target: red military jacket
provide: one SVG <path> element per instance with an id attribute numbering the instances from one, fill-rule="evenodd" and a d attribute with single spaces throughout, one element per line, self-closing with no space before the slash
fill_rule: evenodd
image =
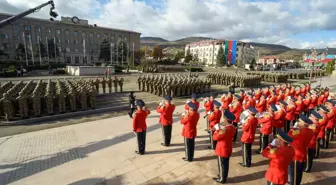
<path id="1" fill-rule="evenodd" d="M 230 105 L 229 111 L 234 114 L 236 119 L 232 122 L 237 123 L 240 121 L 240 115 L 242 111 L 242 106 L 240 102 L 238 100 L 237 102 L 233 102 L 232 105 L 231 107 Z"/>
<path id="2" fill-rule="evenodd" d="M 303 103 L 301 102 L 303 101 L 299 100 L 295 102 L 296 106 L 295 113 L 296 116 L 300 115 L 302 108 Z"/>
<path id="3" fill-rule="evenodd" d="M 311 101 L 308 107 L 310 109 L 314 109 L 316 107 L 318 98 L 317 96 L 313 95 L 311 99 Z"/>
<path id="4" fill-rule="evenodd" d="M 330 109 L 330 112 L 327 114 L 328 122 L 326 126 L 326 129 L 333 129 L 334 125 L 334 123 L 336 116 L 336 111 L 334 107 L 331 111 Z"/>
<path id="5" fill-rule="evenodd" d="M 308 146 L 308 148 L 313 149 L 317 148 L 316 147 L 317 142 L 317 138 L 321 129 L 320 125 L 319 125 L 318 121 L 316 122 L 314 122 L 315 127 L 313 128 L 314 127 L 310 128 L 313 130 L 313 136 Z"/>
<path id="6" fill-rule="evenodd" d="M 285 110 L 280 108 L 275 114 L 274 118 L 273 127 L 279 128 L 283 128 L 284 127 L 284 123 L 286 115 L 286 111 Z"/>
<path id="7" fill-rule="evenodd" d="M 280 101 L 280 100 L 284 100 L 285 98 L 284 94 L 279 94 L 277 97 L 276 103 L 278 104 Z"/>
<path id="8" fill-rule="evenodd" d="M 300 92 L 302 91 L 298 90 L 296 91 L 295 92 L 294 97 L 296 98 L 302 93 Z"/>
<path id="9" fill-rule="evenodd" d="M 210 128 L 211 130 L 214 126 L 214 124 L 215 126 L 218 122 L 219 124 L 222 116 L 222 111 L 220 110 L 215 110 L 209 115 L 208 119 L 210 123 L 209 126 L 210 124 Z"/>
<path id="10" fill-rule="evenodd" d="M 256 92 L 254 96 L 255 100 L 259 100 L 262 94 L 262 93 L 263 92 L 260 91 Z"/>
<path id="11" fill-rule="evenodd" d="M 270 163 L 265 175 L 266 180 L 275 184 L 286 184 L 288 180 L 288 167 L 293 160 L 295 153 L 294 148 L 290 146 L 283 146 L 276 148 L 272 148 L 274 147 L 270 145 L 264 149 L 262 153 L 263 156 L 270 159 Z"/>
<path id="12" fill-rule="evenodd" d="M 243 106 L 244 110 L 248 109 L 248 107 L 253 106 L 251 107 L 255 107 L 256 103 L 256 101 L 252 98 L 248 98 L 244 105 Z"/>
<path id="13" fill-rule="evenodd" d="M 175 109 L 175 105 L 171 104 L 167 104 L 164 106 L 158 106 L 156 110 L 159 114 L 160 113 L 159 123 L 163 125 L 164 126 L 170 125 L 173 124 L 173 113 Z"/>
<path id="14" fill-rule="evenodd" d="M 325 131 L 327 124 L 329 120 L 328 119 L 327 114 L 326 114 L 319 112 L 322 116 L 324 118 L 319 120 L 320 131 L 317 137 L 319 139 L 324 138 L 325 136 Z"/>
<path id="15" fill-rule="evenodd" d="M 311 100 L 310 98 L 307 98 L 303 100 L 303 102 L 302 111 L 307 112 L 309 109 L 308 108 L 310 104 Z"/>
<path id="16" fill-rule="evenodd" d="M 137 112 L 136 112 L 134 117 L 133 118 L 133 131 L 137 132 L 141 132 L 147 130 L 146 120 L 147 116 L 151 113 L 150 112 L 149 110 L 137 110 Z"/>
<path id="17" fill-rule="evenodd" d="M 307 128 L 305 128 L 301 129 L 295 130 L 297 129 L 291 129 L 288 134 L 289 136 L 293 138 L 293 143 L 292 141 L 291 146 L 293 146 L 295 151 L 295 155 L 294 160 L 299 161 L 297 162 L 302 162 L 306 160 L 307 152 L 307 148 L 310 142 L 313 137 L 313 132 L 311 129 Z"/>
<path id="18" fill-rule="evenodd" d="M 295 112 L 296 108 L 295 105 L 291 104 L 289 104 L 286 108 L 286 120 L 292 121 L 296 120 Z"/>
<path id="19" fill-rule="evenodd" d="M 245 122 L 244 124 L 243 122 L 242 131 L 243 131 L 241 139 L 242 142 L 250 144 L 253 144 L 255 136 L 256 129 L 258 125 L 258 119 L 255 117 L 250 116 Z"/>
<path id="20" fill-rule="evenodd" d="M 232 153 L 232 141 L 235 134 L 237 130 L 235 126 L 229 124 L 225 126 L 225 130 L 223 134 L 222 132 L 224 131 L 215 131 L 214 135 L 213 136 L 213 140 L 217 141 L 216 148 L 216 150 L 215 151 L 217 156 L 224 157 L 230 157 Z"/>
<path id="21" fill-rule="evenodd" d="M 266 109 L 266 102 L 267 104 L 266 100 L 261 100 L 257 102 L 256 103 L 256 109 L 257 109 L 259 113 L 264 112 Z"/>
<path id="22" fill-rule="evenodd" d="M 300 93 L 305 96 L 307 92 L 306 89 L 307 88 L 301 88 Z"/>
<path id="23" fill-rule="evenodd" d="M 196 111 L 198 111 L 199 107 L 199 102 L 197 101 L 191 100 L 191 102 L 195 104 L 197 108 Z M 186 103 L 185 106 L 185 110 L 189 111 L 189 107 Z"/>
<path id="24" fill-rule="evenodd" d="M 213 111 L 214 107 L 213 101 L 210 100 L 206 102 L 205 101 L 204 105 L 206 112 L 206 113 L 210 111 Z"/>
<path id="25" fill-rule="evenodd" d="M 274 115 L 270 113 L 265 113 L 265 115 L 261 118 L 259 120 L 260 126 L 261 124 L 260 133 L 261 133 L 265 135 L 270 135 L 272 132 L 272 127 L 274 120 Z"/>
<path id="26" fill-rule="evenodd" d="M 180 122 L 184 125 L 182 131 L 182 136 L 186 138 L 192 139 L 196 137 L 197 135 L 197 124 L 200 116 L 198 112 L 194 111 L 196 112 L 191 112 L 187 115 L 181 118 Z"/>
<path id="27" fill-rule="evenodd" d="M 324 100 L 324 96 L 322 93 L 320 96 L 319 94 L 317 105 L 321 105 L 325 102 L 323 102 Z"/>
<path id="28" fill-rule="evenodd" d="M 277 98 L 276 96 L 272 96 L 268 98 L 270 99 L 267 100 L 267 108 L 268 108 L 271 106 L 269 105 L 273 103 L 276 104 Z"/>
<path id="29" fill-rule="evenodd" d="M 324 94 L 323 104 L 324 103 L 326 103 L 328 99 L 329 95 L 329 91 L 325 91 Z"/>
<path id="30" fill-rule="evenodd" d="M 306 88 L 306 92 L 309 92 L 311 88 L 310 85 L 308 85 L 304 88 Z"/>
<path id="31" fill-rule="evenodd" d="M 231 96 L 227 96 L 229 97 L 223 97 L 221 100 L 221 101 L 223 105 L 222 106 L 223 111 L 224 109 L 227 110 L 229 109 L 229 105 L 230 105 L 233 99 L 233 97 Z"/>
<path id="32" fill-rule="evenodd" d="M 238 95 L 242 98 L 238 101 L 241 103 L 245 100 L 246 96 L 245 93 L 241 93 Z"/>
<path id="33" fill-rule="evenodd" d="M 294 96 L 296 92 L 294 88 L 291 88 L 289 92 L 290 97 L 291 96 Z"/>
<path id="34" fill-rule="evenodd" d="M 263 93 L 263 96 L 264 94 L 267 98 L 270 94 L 270 91 L 269 90 L 265 90 Z"/>

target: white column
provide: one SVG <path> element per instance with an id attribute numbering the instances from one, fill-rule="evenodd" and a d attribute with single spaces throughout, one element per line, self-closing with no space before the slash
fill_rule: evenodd
<path id="1" fill-rule="evenodd" d="M 23 33 L 23 38 L 25 51 L 26 63 L 27 67 L 29 65 L 28 62 L 28 57 L 26 44 L 25 35 L 23 31 L 22 35 Z"/>

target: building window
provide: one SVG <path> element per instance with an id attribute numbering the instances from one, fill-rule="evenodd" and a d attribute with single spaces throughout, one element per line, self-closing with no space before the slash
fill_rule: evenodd
<path id="1" fill-rule="evenodd" d="M 76 47 L 75 52 L 78 53 L 78 49 Z"/>
<path id="2" fill-rule="evenodd" d="M 104 39 L 107 39 L 108 37 L 109 36 L 105 34 L 104 37 Z"/>
<path id="3" fill-rule="evenodd" d="M 19 30 L 19 26 L 15 24 L 14 26 L 13 24 L 13 28 L 16 32 L 17 31 Z"/>
<path id="4" fill-rule="evenodd" d="M 37 33 L 41 33 L 41 27 L 37 26 L 35 29 Z"/>
<path id="5" fill-rule="evenodd" d="M 61 43 L 61 40 L 59 39 L 56 40 L 58 41 L 56 42 Z"/>
<path id="6" fill-rule="evenodd" d="M 51 33 L 51 29 L 49 28 L 47 28 L 47 33 L 50 34 Z"/>
<path id="7" fill-rule="evenodd" d="M 76 30 L 74 33 L 75 38 L 76 37 L 78 36 L 78 32 Z"/>
<path id="8" fill-rule="evenodd" d="M 71 42 L 68 40 L 66 40 L 66 43 L 69 44 Z"/>
<path id="9" fill-rule="evenodd" d="M 78 40 L 74 40 L 74 44 L 78 45 L 76 44 L 78 44 Z"/>
<path id="10" fill-rule="evenodd" d="M 1 38 L 6 39 L 8 39 L 8 35 L 6 33 L 2 33 L 4 34 L 1 34 Z"/>
<path id="11" fill-rule="evenodd" d="M 236 54 L 236 57 L 238 57 L 238 54 Z"/>
<path id="12" fill-rule="evenodd" d="M 37 41 L 41 42 L 41 38 L 38 34 L 36 37 L 36 41 Z"/>
<path id="13" fill-rule="evenodd" d="M 93 33 L 90 33 L 89 36 L 91 38 L 93 38 Z"/>
<path id="14" fill-rule="evenodd" d="M 111 37 L 112 42 L 113 41 L 115 40 L 115 36 L 113 34 Z"/>
<path id="15" fill-rule="evenodd" d="M 71 51 L 69 47 L 67 47 L 66 50 L 66 52 L 70 52 Z"/>
<path id="16" fill-rule="evenodd" d="M 61 31 L 60 30 L 56 30 L 56 34 L 60 35 L 61 33 Z"/>
<path id="17" fill-rule="evenodd" d="M 100 34 L 97 34 L 97 38 L 100 38 Z"/>
<path id="18" fill-rule="evenodd" d="M 25 25 L 24 28 L 25 31 L 30 31 L 31 29 L 32 28 L 28 25 Z"/>
<path id="19" fill-rule="evenodd" d="M 67 29 L 65 33 L 67 35 L 69 35 L 69 31 Z"/>
<path id="20" fill-rule="evenodd" d="M 127 41 L 127 37 L 124 37 L 124 40 Z"/>
<path id="21" fill-rule="evenodd" d="M 85 38 L 86 37 L 86 33 L 84 31 L 82 34 L 82 38 Z"/>
<path id="22" fill-rule="evenodd" d="M 4 49 L 8 49 L 9 48 L 9 44 L 8 43 L 4 43 L 2 44 Z"/>

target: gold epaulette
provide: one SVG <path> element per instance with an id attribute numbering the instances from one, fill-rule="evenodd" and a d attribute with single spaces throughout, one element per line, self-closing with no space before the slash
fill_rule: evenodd
<path id="1" fill-rule="evenodd" d="M 270 148 L 270 154 L 274 154 L 277 150 L 277 148 Z"/>
<path id="2" fill-rule="evenodd" d="M 300 134 L 300 130 L 294 130 L 292 133 L 292 135 L 295 135 Z"/>

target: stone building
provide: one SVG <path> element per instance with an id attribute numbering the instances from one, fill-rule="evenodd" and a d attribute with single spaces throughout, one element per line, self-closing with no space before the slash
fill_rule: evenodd
<path id="1" fill-rule="evenodd" d="M 217 62 L 217 56 L 220 46 L 222 46 L 225 52 L 227 49 L 226 56 L 227 60 L 232 64 L 238 64 L 242 65 L 250 62 L 254 59 L 256 60 L 257 56 L 257 52 L 250 44 L 238 41 L 211 40 L 206 40 L 192 43 L 186 45 L 185 50 L 185 54 L 187 54 L 187 50 L 190 50 L 190 53 L 198 59 L 200 63 L 204 65 L 211 66 L 215 66 Z"/>
<path id="2" fill-rule="evenodd" d="M 135 52 L 140 49 L 140 37 L 141 33 L 125 30 L 103 27 L 99 25 L 90 25 L 88 21 L 80 19 L 77 17 L 61 17 L 61 20 L 49 21 L 51 20 L 26 17 L 15 22 L 7 27 L 0 29 L 0 49 L 9 55 L 9 60 L 13 60 L 17 59 L 15 51 L 19 44 L 25 44 L 27 54 L 31 56 L 31 46 L 36 47 L 38 42 L 42 43 L 47 47 L 48 42 L 56 43 L 57 48 L 60 54 L 55 58 L 46 57 L 42 59 L 44 62 L 48 60 L 51 62 L 63 62 L 71 64 L 81 64 L 98 62 L 101 42 L 105 39 L 112 43 L 110 47 L 113 52 L 113 47 L 117 47 L 118 41 L 123 41 L 127 45 L 129 57 L 132 57 L 133 51 L 133 47 Z M 6 19 L 12 15 L 0 13 L 0 20 Z M 39 56 L 35 52 L 34 57 L 34 61 L 39 63 Z M 113 57 L 111 62 L 121 64 L 121 61 L 116 61 Z M 127 63 L 126 56 L 123 63 Z"/>

